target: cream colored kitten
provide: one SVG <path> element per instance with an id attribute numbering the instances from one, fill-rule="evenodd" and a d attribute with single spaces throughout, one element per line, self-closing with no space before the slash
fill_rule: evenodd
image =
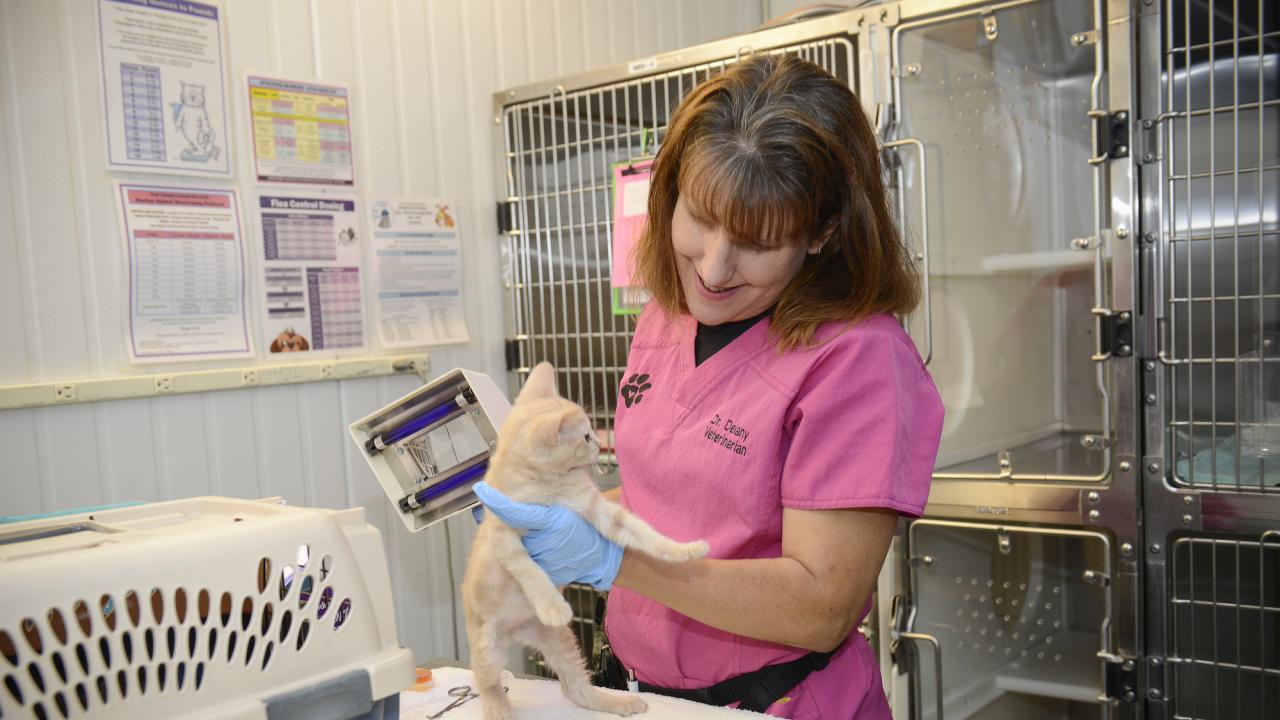
<path id="1" fill-rule="evenodd" d="M 516 716 L 499 682 L 510 641 L 537 648 L 560 680 L 562 691 L 573 702 L 588 709 L 627 715 L 646 711 L 646 703 L 636 695 L 609 694 L 591 686 L 572 631 L 568 626 L 572 613 L 569 605 L 547 575 L 526 553 L 519 533 L 488 512 L 476 535 L 462 587 L 475 686 L 481 700 L 486 720 L 507 720 Z M 534 368 L 499 433 L 498 444 L 485 479 L 489 485 L 520 503 L 561 504 L 578 513 L 611 541 L 666 560 L 682 561 L 707 554 L 707 542 L 678 543 L 661 535 L 642 520 L 602 497 L 592 477 L 599 446 L 588 418 L 579 406 L 556 395 L 554 367 L 544 362 Z"/>

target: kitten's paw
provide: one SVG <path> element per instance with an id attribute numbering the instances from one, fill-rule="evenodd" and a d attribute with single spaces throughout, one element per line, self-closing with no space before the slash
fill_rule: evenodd
<path id="1" fill-rule="evenodd" d="M 647 712 L 647 703 L 639 697 L 633 694 L 627 694 L 625 695 L 610 695 L 610 706 L 601 709 L 607 712 L 619 715 L 626 716 Z"/>
<path id="2" fill-rule="evenodd" d="M 508 704 L 502 707 L 492 705 L 483 707 L 484 720 L 516 720 L 516 715 L 513 708 Z"/>
<path id="3" fill-rule="evenodd" d="M 709 553 L 709 545 L 706 541 L 700 540 L 695 542 L 685 543 L 673 543 L 670 547 L 664 548 L 660 557 L 663 559 L 676 562 L 680 562 L 703 557 Z"/>
<path id="4" fill-rule="evenodd" d="M 562 598 L 557 598 L 556 601 L 536 603 L 535 611 L 540 622 L 544 625 L 554 627 L 567 625 L 572 618 L 572 610 L 568 603 Z"/>

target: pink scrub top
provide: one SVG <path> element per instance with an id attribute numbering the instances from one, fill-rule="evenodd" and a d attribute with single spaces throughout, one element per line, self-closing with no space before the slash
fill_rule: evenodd
<path id="1" fill-rule="evenodd" d="M 695 320 L 687 315 L 668 317 L 652 304 L 641 314 L 631 347 L 616 416 L 616 449 L 621 473 L 623 504 L 665 534 L 677 540 L 707 539 L 711 558 L 734 559 L 781 557 L 783 509 L 888 508 L 919 517 L 926 503 L 944 415 L 939 395 L 911 339 L 890 315 L 872 315 L 852 327 L 832 322 L 818 329 L 819 344 L 778 355 L 764 319 L 700 365 L 694 365 Z M 743 637 L 707 626 L 633 592 L 615 587 L 609 594 L 605 629 L 617 656 L 643 682 L 680 689 L 704 688 L 730 677 L 805 655 L 802 649 Z M 814 672 L 767 712 L 775 716 L 800 719 L 890 718 L 876 656 L 860 633 L 854 630 L 823 671 Z M 833 548 L 833 552 L 858 552 L 858 548 Z"/>

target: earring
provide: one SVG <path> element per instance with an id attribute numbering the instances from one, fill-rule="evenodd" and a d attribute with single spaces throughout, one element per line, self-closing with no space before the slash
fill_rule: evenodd
<path id="1" fill-rule="evenodd" d="M 815 248 L 808 250 L 808 254 L 813 255 L 817 255 L 821 253 L 824 248 L 826 243 L 824 242 Z"/>

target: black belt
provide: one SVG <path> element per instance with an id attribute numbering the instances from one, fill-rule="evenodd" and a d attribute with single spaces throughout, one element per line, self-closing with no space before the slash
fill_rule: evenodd
<path id="1" fill-rule="evenodd" d="M 763 667 L 757 670 L 729 678 L 709 687 L 698 689 L 675 689 L 639 682 L 639 690 L 705 704 L 723 706 L 739 701 L 739 709 L 762 712 L 796 686 L 812 672 L 824 669 L 834 654 L 835 650 L 824 653 L 812 652 L 794 660 Z M 626 671 L 606 645 L 601 654 L 602 662 L 615 664 L 615 668 L 606 668 L 605 676 L 625 678 Z"/>

